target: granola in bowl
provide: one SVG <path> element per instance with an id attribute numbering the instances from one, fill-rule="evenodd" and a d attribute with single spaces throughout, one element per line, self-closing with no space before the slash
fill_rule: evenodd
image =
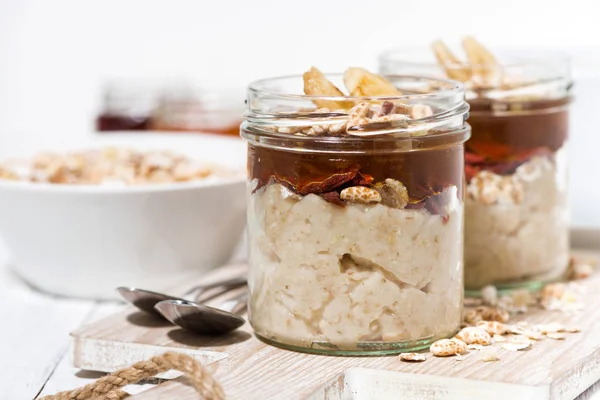
<path id="1" fill-rule="evenodd" d="M 256 334 L 269 343 L 300 351 L 333 354 L 380 354 L 427 347 L 435 339 L 450 336 L 458 330 L 462 309 L 462 255 L 463 143 L 469 135 L 464 122 L 464 98 L 459 88 L 445 80 L 446 89 L 430 95 L 411 96 L 400 81 L 396 85 L 382 77 L 360 68 L 349 68 L 344 75 L 328 76 L 312 67 L 303 77 L 285 78 L 303 82 L 303 95 L 273 90 L 273 82 L 285 85 L 280 78 L 253 84 L 249 91 L 249 110 L 241 134 L 248 142 L 248 212 L 250 319 Z M 403 82 L 408 86 L 428 83 L 417 77 L 406 78 Z M 345 93 L 333 81 L 344 83 Z"/>
<path id="2" fill-rule="evenodd" d="M 122 147 L 103 147 L 105 148 L 62 153 L 39 153 L 30 160 L 11 161 L 0 163 L 0 180 L 5 180 L 66 185 L 128 186 L 188 182 L 213 179 L 220 177 L 233 176 L 233 172 L 210 163 L 196 161 L 180 153 L 165 150 L 143 151 Z"/>

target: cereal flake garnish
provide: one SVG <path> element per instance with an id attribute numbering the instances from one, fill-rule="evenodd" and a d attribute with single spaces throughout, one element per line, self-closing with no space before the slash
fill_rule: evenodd
<path id="1" fill-rule="evenodd" d="M 440 357 L 444 357 L 457 355 L 465 353 L 467 350 L 467 345 L 462 341 L 453 337 L 452 339 L 442 339 L 434 342 L 430 347 L 430 352 L 435 356 Z"/>
<path id="2" fill-rule="evenodd" d="M 507 176 L 500 175 L 493 172 L 484 170 L 475 175 L 468 186 L 467 193 L 470 199 L 480 202 L 486 205 L 498 204 L 518 204 L 522 202 L 524 197 L 524 188 L 521 182 L 516 177 L 511 175 Z"/>
<path id="3" fill-rule="evenodd" d="M 402 353 L 398 356 L 401 361 L 410 362 L 422 362 L 426 360 L 426 355 L 422 353 Z"/>
<path id="4" fill-rule="evenodd" d="M 508 322 L 510 318 L 510 314 L 505 310 L 495 307 L 484 306 L 480 306 L 472 309 L 468 309 L 465 313 L 463 318 L 464 322 L 468 324 L 473 325 L 480 321 L 496 321 L 504 323 Z"/>
<path id="5" fill-rule="evenodd" d="M 497 334 L 501 335 L 505 333 L 507 330 L 506 325 L 500 322 L 496 321 L 481 321 L 477 322 L 476 327 L 483 329 L 491 335 L 495 335 Z"/>
<path id="6" fill-rule="evenodd" d="M 543 288 L 540 293 L 540 303 L 546 310 L 555 310 L 567 312 L 576 311 L 580 311 L 584 308 L 584 304 L 582 300 L 579 291 L 582 289 L 572 281 L 568 284 L 561 282 L 556 283 L 550 283 Z"/>
<path id="7" fill-rule="evenodd" d="M 502 348 L 511 351 L 519 351 L 529 349 L 532 345 L 532 340 L 527 337 L 523 335 L 515 335 L 508 337 L 506 341 L 501 344 Z"/>
<path id="8" fill-rule="evenodd" d="M 492 339 L 489 333 L 485 330 L 481 328 L 477 327 L 464 327 L 455 337 L 468 345 L 473 344 L 477 344 L 486 346 L 492 344 Z"/>
<path id="9" fill-rule="evenodd" d="M 562 340 L 566 339 L 567 335 L 565 333 L 561 332 L 547 332 L 546 335 L 549 338 L 556 340 Z"/>
<path id="10" fill-rule="evenodd" d="M 346 201 L 366 204 L 373 203 L 378 203 L 382 201 L 382 198 L 380 194 L 377 190 L 362 186 L 354 186 L 342 190 L 340 194 L 341 199 Z"/>

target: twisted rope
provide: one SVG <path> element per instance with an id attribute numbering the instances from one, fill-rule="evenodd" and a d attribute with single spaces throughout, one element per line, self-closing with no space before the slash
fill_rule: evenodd
<path id="1" fill-rule="evenodd" d="M 204 400 L 223 400 L 225 396 L 221 385 L 195 360 L 191 357 L 182 353 L 167 352 L 162 355 L 153 357 L 149 360 L 139 362 L 127 368 L 122 369 L 101 378 L 92 383 L 73 390 L 60 392 L 54 395 L 45 396 L 39 400 L 122 400 L 130 395 L 126 392 L 119 389 L 127 385 L 136 383 L 143 379 L 148 379 L 160 373 L 173 369 L 183 372 Z"/>

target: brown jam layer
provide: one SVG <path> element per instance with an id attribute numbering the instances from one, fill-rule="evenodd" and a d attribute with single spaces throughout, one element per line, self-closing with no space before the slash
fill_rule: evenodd
<path id="1" fill-rule="evenodd" d="M 356 154 L 348 153 L 332 154 L 288 151 L 257 146 L 249 143 L 248 162 L 249 179 L 258 181 L 257 190 L 266 185 L 273 182 L 281 183 L 299 195 L 317 194 L 331 203 L 345 205 L 338 194 L 345 188 L 355 186 L 365 186 L 370 187 L 389 178 L 399 181 L 408 189 L 409 202 L 406 208 L 426 208 L 433 214 L 442 214 L 445 206 L 452 200 L 446 196 L 445 189 L 451 186 L 457 186 L 459 198 L 463 189 L 463 162 L 464 154 L 462 144 L 417 151 L 380 154 Z"/>
<path id="2" fill-rule="evenodd" d="M 568 137 L 568 104 L 571 99 L 566 98 L 555 100 L 543 100 L 514 103 L 506 102 L 507 111 L 498 111 L 497 102 L 494 106 L 489 101 L 481 100 L 470 101 L 471 111 L 468 121 L 472 128 L 472 138 L 466 143 L 465 158 L 465 170 L 468 181 L 481 170 L 487 170 L 502 175 L 512 174 L 516 168 L 534 156 L 541 155 L 549 155 L 555 152 L 563 146 Z"/>

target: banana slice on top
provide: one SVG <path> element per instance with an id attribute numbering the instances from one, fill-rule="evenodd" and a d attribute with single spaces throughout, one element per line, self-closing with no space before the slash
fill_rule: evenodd
<path id="1" fill-rule="evenodd" d="M 370 72 L 364 68 L 352 67 L 347 69 L 344 75 L 344 83 L 351 96 L 397 96 L 402 94 L 391 82 L 379 75 Z"/>
<path id="2" fill-rule="evenodd" d="M 498 85 L 501 78 L 501 70 L 496 59 L 492 53 L 474 38 L 469 36 L 464 39 L 462 43 L 464 49 L 468 60 L 472 67 L 472 79 L 475 85 L 481 87 L 494 87 Z"/>
<path id="3" fill-rule="evenodd" d="M 464 49 L 468 60 L 471 65 L 486 66 L 493 66 L 497 64 L 496 59 L 492 53 L 474 38 L 470 36 L 465 37 L 462 43 Z"/>
<path id="4" fill-rule="evenodd" d="M 467 82 L 471 77 L 471 70 L 461 62 L 442 41 L 438 40 L 432 44 L 432 48 L 438 63 L 442 65 L 448 77 L 462 82 Z"/>
<path id="5" fill-rule="evenodd" d="M 345 97 L 346 95 L 331 82 L 327 79 L 323 73 L 315 67 L 311 67 L 309 71 L 305 72 L 303 76 L 304 84 L 304 91 L 306 95 L 319 96 L 328 96 Z M 332 110 L 345 109 L 349 109 L 353 106 L 352 102 L 316 99 L 312 101 L 318 108 L 326 108 Z"/>

